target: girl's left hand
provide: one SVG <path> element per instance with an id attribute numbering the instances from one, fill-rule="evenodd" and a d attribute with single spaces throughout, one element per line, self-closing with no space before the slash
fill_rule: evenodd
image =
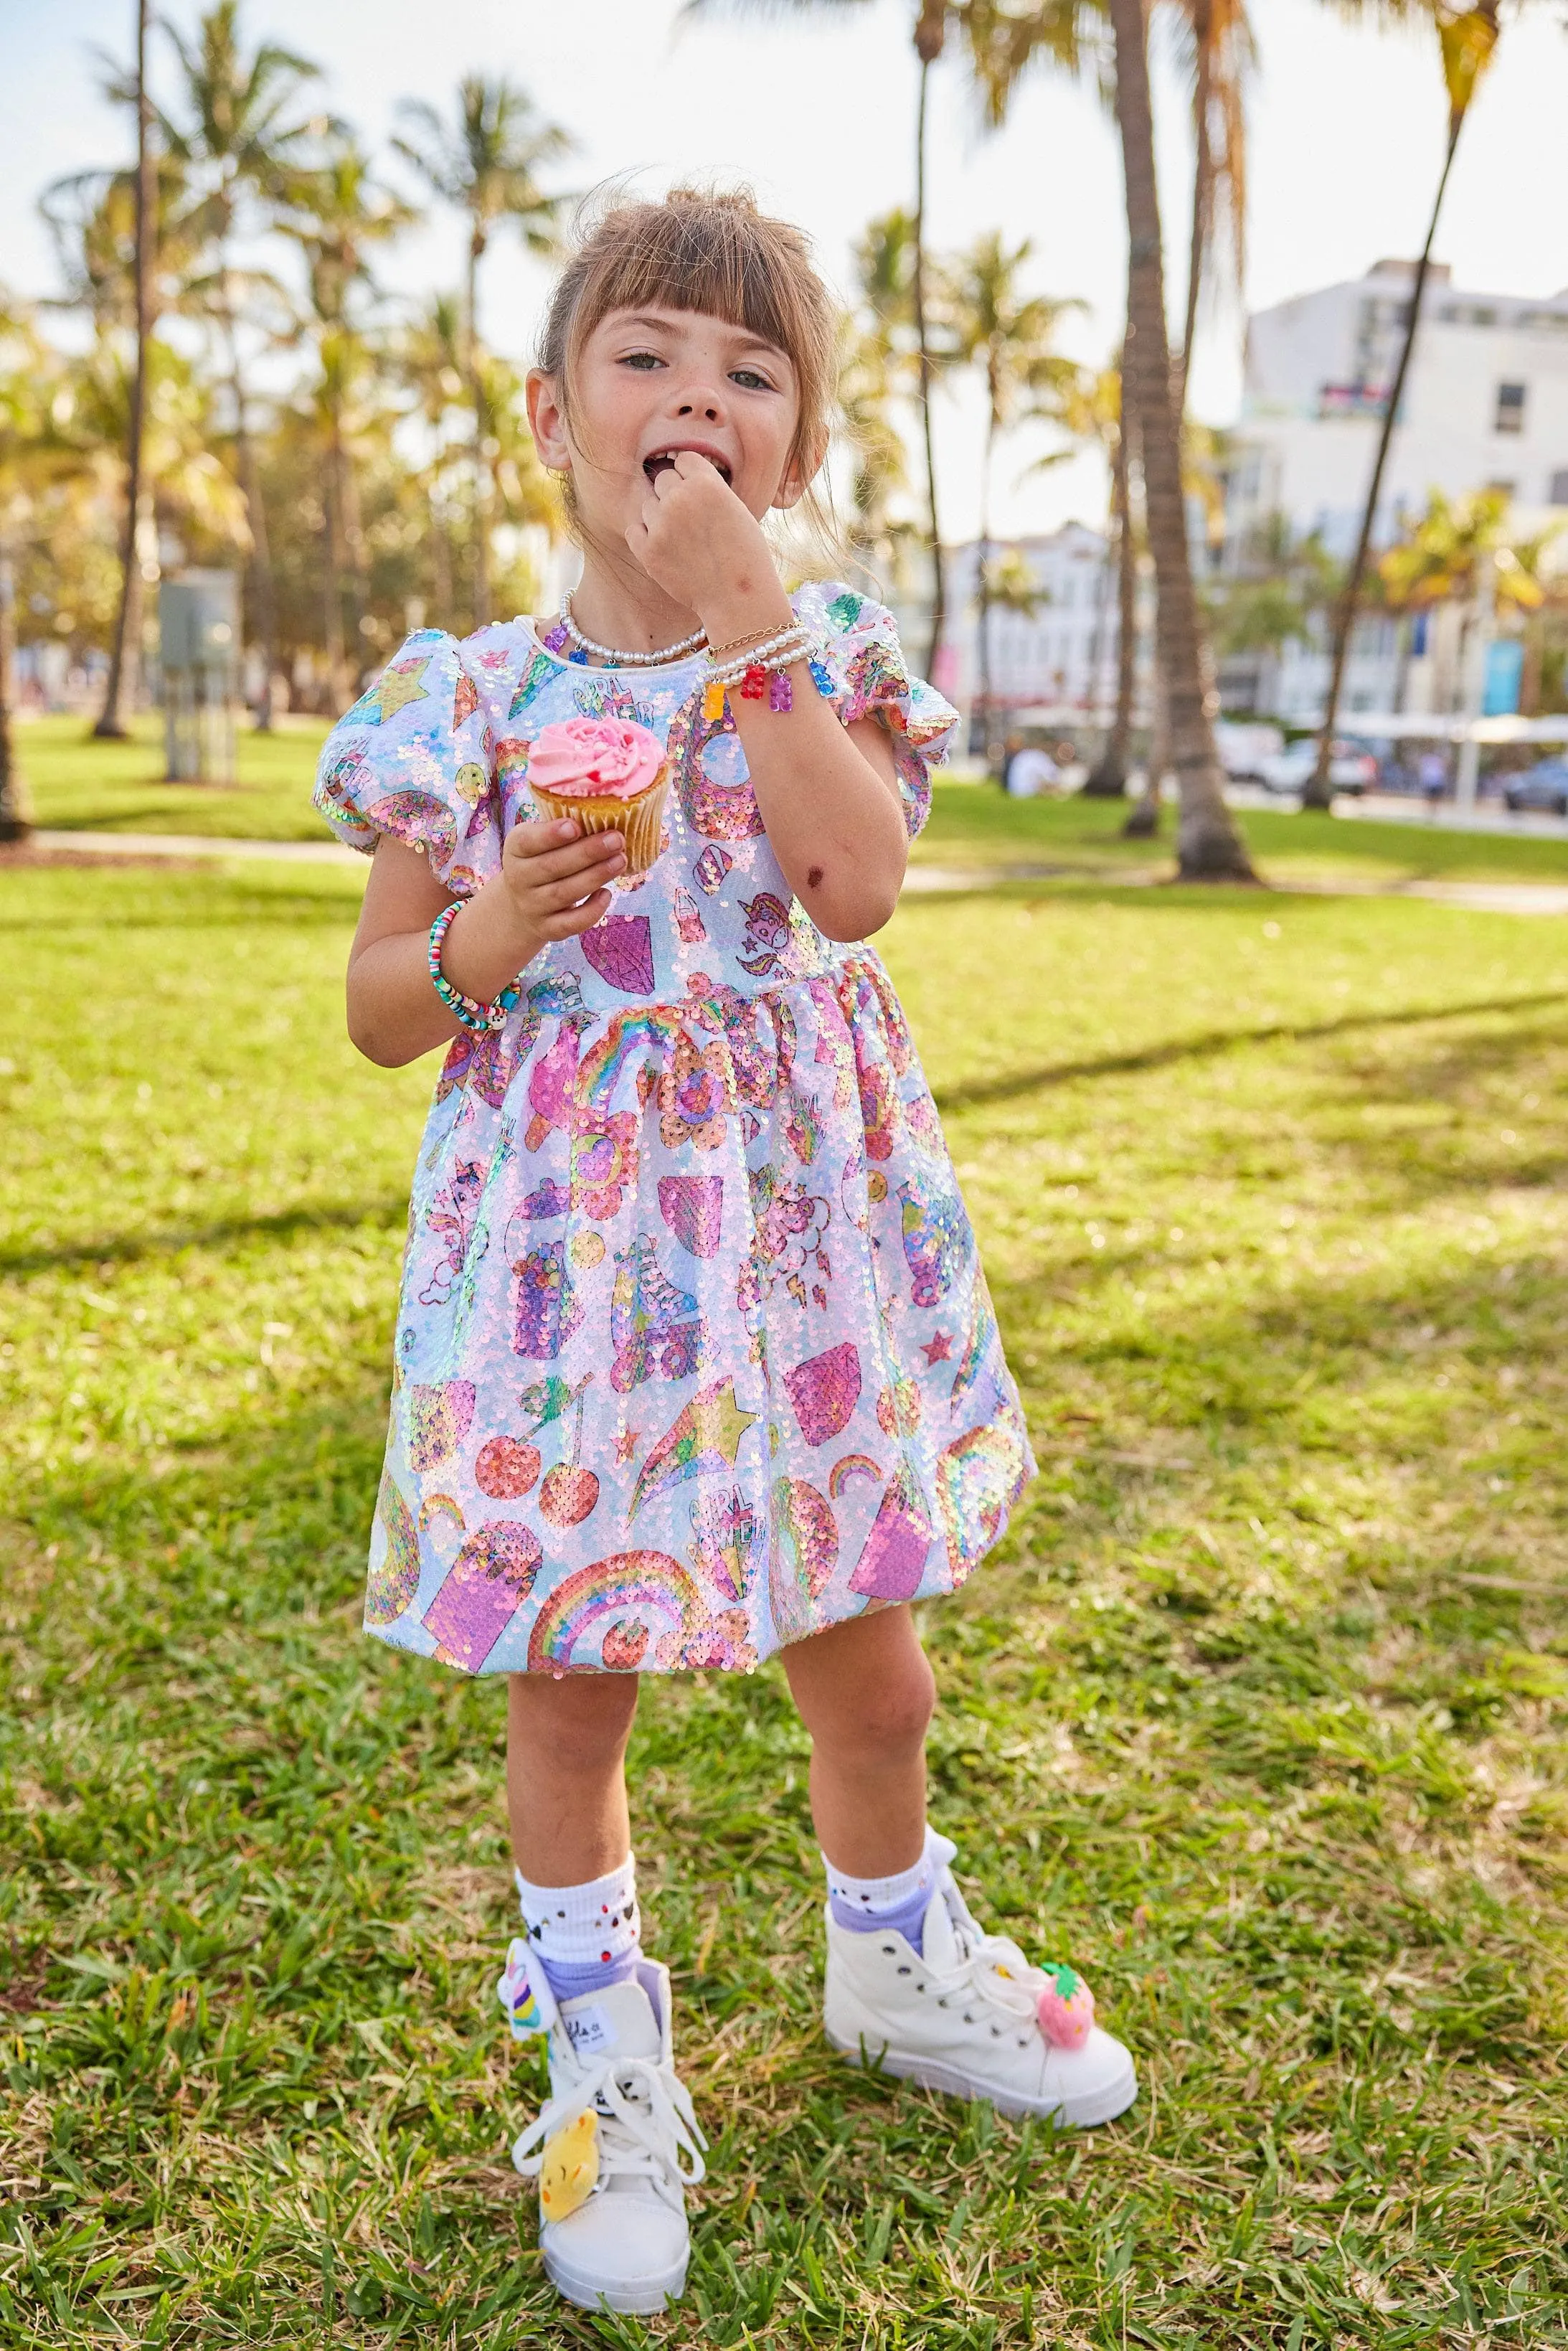
<path id="1" fill-rule="evenodd" d="M 641 517 L 626 529 L 628 545 L 648 576 L 673 599 L 695 612 L 715 642 L 748 628 L 788 625 L 791 611 L 759 523 L 706 456 L 683 450 L 647 486 Z"/>

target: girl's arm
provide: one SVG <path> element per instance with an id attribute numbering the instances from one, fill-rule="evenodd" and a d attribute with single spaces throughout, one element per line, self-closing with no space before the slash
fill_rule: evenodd
<path id="1" fill-rule="evenodd" d="M 463 993 L 487 1004 L 551 942 L 589 929 L 610 909 L 609 882 L 625 867 L 622 836 L 613 831 L 580 839 L 573 821 L 528 822 L 513 828 L 504 842 L 501 872 L 469 898 L 445 934 L 441 959 L 444 975 Z M 350 959 L 347 981 L 348 1029 L 352 1042 L 368 1059 L 384 1067 L 399 1067 L 457 1036 L 462 1026 L 435 995 L 427 966 L 430 925 L 455 894 L 434 878 L 424 852 L 383 836 L 376 847 Z"/>
<path id="2" fill-rule="evenodd" d="M 891 738 L 877 719 L 863 719 L 846 728 L 812 684 L 804 661 L 790 670 L 793 707 L 780 714 L 732 690 L 730 701 L 770 845 L 791 887 L 823 934 L 840 942 L 862 939 L 886 925 L 895 908 L 906 865 L 907 845 Z M 788 627 L 795 619 L 758 523 L 706 458 L 685 450 L 649 486 L 641 523 L 628 530 L 628 543 L 649 576 L 701 620 L 712 644 Z"/>

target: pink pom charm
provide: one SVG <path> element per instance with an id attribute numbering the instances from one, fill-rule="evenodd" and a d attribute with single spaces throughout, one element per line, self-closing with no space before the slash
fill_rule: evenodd
<path id="1" fill-rule="evenodd" d="M 1047 1967 L 1044 1971 L 1051 1980 L 1039 1997 L 1037 2013 L 1041 2032 L 1051 2044 L 1066 2050 L 1080 2050 L 1086 2042 L 1094 2019 L 1094 1998 L 1086 1982 L 1064 1963 Z"/>

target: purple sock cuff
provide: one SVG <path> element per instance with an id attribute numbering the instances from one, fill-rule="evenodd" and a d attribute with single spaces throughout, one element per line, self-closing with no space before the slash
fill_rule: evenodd
<path id="1" fill-rule="evenodd" d="M 635 1946 L 621 1956 L 608 1960 L 594 1959 L 579 1963 L 544 1958 L 543 1966 L 557 2001 L 561 2003 L 600 1991 L 636 1977 L 639 1953 Z"/>
<path id="2" fill-rule="evenodd" d="M 902 1934 L 918 1954 L 922 1950 L 924 1917 L 934 1890 L 929 1886 L 896 1907 L 871 1914 L 857 1908 L 836 1893 L 829 1895 L 831 1914 L 837 1923 L 853 1932 L 867 1934 L 890 1928 Z"/>

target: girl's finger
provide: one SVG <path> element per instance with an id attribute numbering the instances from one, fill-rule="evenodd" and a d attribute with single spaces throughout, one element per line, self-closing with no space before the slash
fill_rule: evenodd
<path id="1" fill-rule="evenodd" d="M 588 893 L 587 877 L 580 876 L 566 877 L 536 893 L 541 911 L 548 914 L 580 904 Z M 605 879 L 612 878 L 620 869 L 622 861 L 618 861 Z M 596 886 L 601 877 L 595 875 L 592 881 Z"/>
<path id="2" fill-rule="evenodd" d="M 546 851 L 514 860 L 514 879 L 526 887 L 532 888 L 574 875 L 599 875 L 611 862 L 623 853 L 623 844 L 620 833 L 591 835 L 558 850 Z"/>
<path id="3" fill-rule="evenodd" d="M 548 937 L 563 938 L 576 935 L 597 924 L 610 909 L 612 900 L 609 891 L 601 891 L 580 904 L 546 916 L 540 926 Z"/>
<path id="4" fill-rule="evenodd" d="M 510 830 L 504 843 L 504 853 L 517 856 L 535 856 L 557 850 L 578 840 L 580 829 L 573 820 L 532 819 L 520 821 Z"/>

